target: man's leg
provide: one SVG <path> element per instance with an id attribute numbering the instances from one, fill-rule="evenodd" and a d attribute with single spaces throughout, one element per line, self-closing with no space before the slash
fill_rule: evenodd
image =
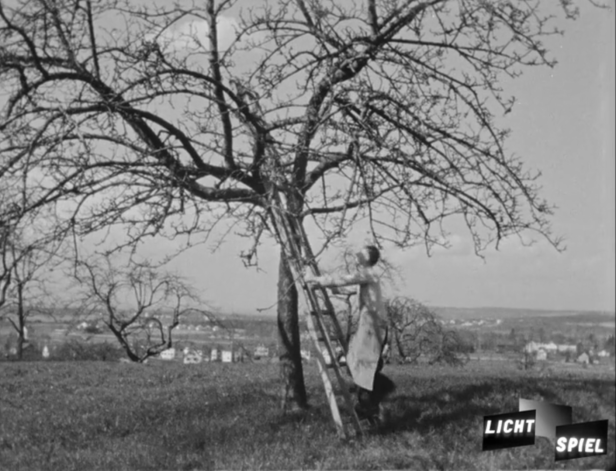
<path id="1" fill-rule="evenodd" d="M 358 391 L 357 398 L 358 403 L 355 408 L 356 413 L 362 418 L 370 418 L 377 414 L 378 414 L 378 404 L 376 407 L 373 403 L 373 392 L 366 389 L 360 387 Z"/>
<path id="2" fill-rule="evenodd" d="M 377 407 L 385 397 L 395 390 L 395 385 L 393 381 L 382 373 L 378 372 L 375 377 L 373 391 L 371 392 L 371 396 L 370 401 Z"/>
<path id="3" fill-rule="evenodd" d="M 371 409 L 373 411 L 373 421 L 383 424 L 386 420 L 385 410 L 382 408 L 381 403 L 385 397 L 395 390 L 395 383 L 388 377 L 381 373 L 384 363 L 382 356 L 380 357 L 373 385 L 373 391 L 371 391 L 370 396 Z"/>
<path id="4" fill-rule="evenodd" d="M 355 410 L 361 418 L 367 418 L 373 421 L 382 420 L 381 414 L 383 412 L 380 407 L 382 400 L 396 388 L 393 381 L 386 376 L 379 372 L 377 372 L 375 376 L 374 383 L 372 392 L 363 388 L 359 388 L 357 397 L 358 403 Z"/>

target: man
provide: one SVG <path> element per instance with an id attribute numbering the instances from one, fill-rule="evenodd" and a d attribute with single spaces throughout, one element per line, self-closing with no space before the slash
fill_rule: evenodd
<path id="1" fill-rule="evenodd" d="M 354 273 L 339 275 L 328 275 L 316 277 L 307 275 L 304 280 L 312 286 L 329 287 L 341 287 L 355 284 L 359 285 L 359 321 L 357 330 L 350 342 L 346 360 L 355 383 L 358 387 L 358 403 L 355 409 L 360 417 L 367 418 L 374 422 L 383 421 L 383 411 L 381 407 L 381 402 L 385 396 L 394 390 L 395 386 L 393 382 L 380 372 L 383 367 L 382 353 L 387 341 L 387 319 L 385 307 L 383 302 L 379 277 L 372 271 L 381 256 L 377 247 L 369 245 L 356 253 L 356 269 Z"/>

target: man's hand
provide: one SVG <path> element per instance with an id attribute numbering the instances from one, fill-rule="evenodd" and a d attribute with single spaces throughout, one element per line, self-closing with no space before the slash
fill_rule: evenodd
<path id="1" fill-rule="evenodd" d="M 306 284 L 313 286 L 317 283 L 316 282 L 314 275 L 308 271 L 305 270 L 302 275 L 303 278 Z"/>

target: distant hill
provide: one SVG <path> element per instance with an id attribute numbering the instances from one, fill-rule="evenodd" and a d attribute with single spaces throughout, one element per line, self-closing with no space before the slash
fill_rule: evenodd
<path id="1" fill-rule="evenodd" d="M 427 306 L 432 310 L 440 317 L 446 319 L 501 319 L 534 318 L 565 318 L 570 321 L 581 322 L 605 322 L 614 321 L 616 316 L 615 312 L 571 310 L 549 310 L 518 308 L 488 307 L 462 308 L 455 307 Z M 253 314 L 245 313 L 235 313 L 233 314 L 220 314 L 219 316 L 224 319 L 246 320 L 268 322 L 275 322 L 276 318 L 275 314 L 269 314 L 257 313 Z"/>
<path id="2" fill-rule="evenodd" d="M 430 308 L 441 317 L 447 319 L 506 319 L 523 318 L 562 317 L 570 320 L 592 322 L 604 322 L 614 320 L 615 316 L 615 312 L 591 311 L 569 310 L 551 310 L 525 309 L 494 307 L 463 308 L 449 307 L 435 307 L 431 306 Z"/>

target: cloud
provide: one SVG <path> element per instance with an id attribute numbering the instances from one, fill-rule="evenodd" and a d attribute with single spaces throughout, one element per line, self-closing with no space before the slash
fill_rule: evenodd
<path id="1" fill-rule="evenodd" d="M 164 53 L 172 53 L 187 54 L 205 52 L 209 51 L 209 25 L 207 21 L 203 20 L 190 20 L 171 27 L 157 34 L 153 33 L 150 35 L 150 39 L 156 40 Z M 238 22 L 233 18 L 220 16 L 217 18 L 218 46 L 219 50 L 223 51 L 229 48 L 236 38 L 238 29 Z"/>

